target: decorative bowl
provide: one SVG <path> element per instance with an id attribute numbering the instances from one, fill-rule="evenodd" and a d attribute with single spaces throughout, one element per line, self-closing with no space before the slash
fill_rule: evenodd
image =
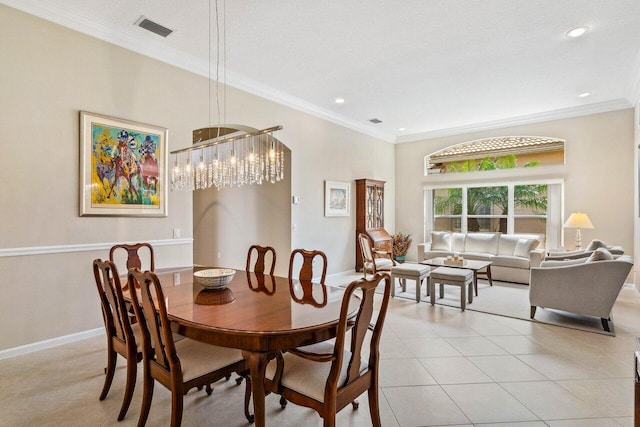
<path id="1" fill-rule="evenodd" d="M 232 269 L 205 269 L 194 272 L 195 282 L 207 289 L 221 289 L 226 287 L 233 279 L 236 271 Z"/>

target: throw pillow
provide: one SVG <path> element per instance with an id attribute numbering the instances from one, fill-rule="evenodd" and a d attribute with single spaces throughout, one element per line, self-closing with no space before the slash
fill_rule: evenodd
<path id="1" fill-rule="evenodd" d="M 451 250 L 451 234 L 448 232 L 431 232 L 431 250 L 445 250 L 447 251 Z"/>
<path id="2" fill-rule="evenodd" d="M 529 258 L 530 254 L 529 253 L 537 247 L 539 243 L 539 241 L 535 239 L 519 239 L 515 247 L 514 256 L 518 257 Z"/>
<path id="3" fill-rule="evenodd" d="M 612 254 L 605 248 L 597 248 L 586 261 L 587 263 L 592 262 L 606 260 L 612 260 L 614 259 Z"/>
<path id="4" fill-rule="evenodd" d="M 605 243 L 600 240 L 595 239 L 593 240 L 592 240 L 586 248 L 585 251 L 594 251 L 599 248 L 606 248 L 607 246 Z"/>

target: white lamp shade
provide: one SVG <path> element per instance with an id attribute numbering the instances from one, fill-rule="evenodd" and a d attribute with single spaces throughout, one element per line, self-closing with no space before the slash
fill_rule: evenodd
<path id="1" fill-rule="evenodd" d="M 585 213 L 578 212 L 572 213 L 563 226 L 566 228 L 591 229 L 595 228 L 594 227 L 589 218 Z"/>

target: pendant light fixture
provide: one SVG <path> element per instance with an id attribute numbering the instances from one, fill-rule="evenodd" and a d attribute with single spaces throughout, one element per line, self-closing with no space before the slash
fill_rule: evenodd
<path id="1" fill-rule="evenodd" d="M 194 130 L 192 146 L 170 152 L 172 163 L 170 185 L 171 191 L 205 189 L 213 186 L 219 189 L 267 182 L 275 183 L 284 178 L 284 144 L 276 137 L 283 126 L 276 126 L 260 130 L 242 125 L 230 125 L 222 124 L 226 118 L 226 2 L 222 0 L 223 10 L 223 39 L 224 75 L 224 102 L 222 115 L 220 105 L 220 47 L 221 43 L 218 0 L 209 0 L 209 121 L 211 117 L 211 1 L 215 1 L 216 39 L 216 98 L 218 125 Z"/>

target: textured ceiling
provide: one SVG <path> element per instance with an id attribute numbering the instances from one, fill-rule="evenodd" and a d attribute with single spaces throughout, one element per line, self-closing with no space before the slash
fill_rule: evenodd
<path id="1" fill-rule="evenodd" d="M 217 0 L 221 12 L 225 4 L 227 83 L 390 141 L 406 141 L 460 130 L 546 117 L 610 110 L 633 106 L 640 94 L 640 1 L 636 0 L 368 0 L 226 0 Z M 0 2 L 203 75 L 209 75 L 209 56 L 216 62 L 215 0 L 211 0 L 211 32 L 208 0 L 0 0 Z M 142 15 L 175 31 L 165 39 L 132 25 Z M 580 39 L 565 38 L 566 31 L 585 24 L 591 29 Z M 578 98 L 579 92 L 592 91 L 591 97 Z M 383 121 L 375 126 L 368 120 L 375 117 Z M 333 102 L 338 96 L 346 100 L 340 105 Z"/>

